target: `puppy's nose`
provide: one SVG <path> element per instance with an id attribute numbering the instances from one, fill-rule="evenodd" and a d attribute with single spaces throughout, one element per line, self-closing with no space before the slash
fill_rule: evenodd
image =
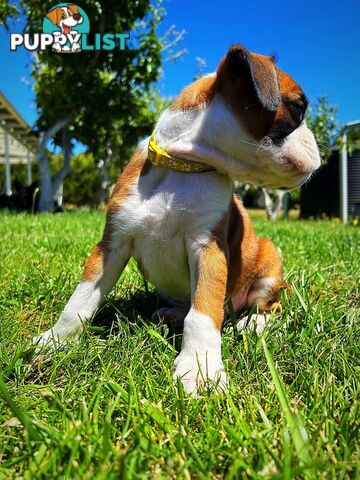
<path id="1" fill-rule="evenodd" d="M 73 16 L 74 20 L 79 21 L 81 19 L 81 15 L 79 14 L 74 14 Z"/>

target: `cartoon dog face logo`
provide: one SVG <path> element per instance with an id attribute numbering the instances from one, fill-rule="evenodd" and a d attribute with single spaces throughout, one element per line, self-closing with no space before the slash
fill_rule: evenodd
<path id="1" fill-rule="evenodd" d="M 58 26 L 60 31 L 54 31 L 54 36 L 66 35 L 71 38 L 79 32 L 72 29 L 83 22 L 83 16 L 79 12 L 78 6 L 74 4 L 68 4 L 65 6 L 58 6 L 46 14 L 46 18 L 50 20 L 52 24 Z M 53 44 L 53 49 L 57 52 L 73 52 L 80 51 L 82 46 L 77 42 L 71 42 L 71 45 L 61 45 L 61 42 L 55 40 Z"/>
<path id="2" fill-rule="evenodd" d="M 77 5 L 70 5 L 70 4 L 65 7 L 57 7 L 53 10 L 47 13 L 46 17 L 55 25 L 56 25 L 60 28 L 62 33 L 67 34 L 71 33 L 71 28 L 83 22 L 83 18 L 79 12 Z"/>

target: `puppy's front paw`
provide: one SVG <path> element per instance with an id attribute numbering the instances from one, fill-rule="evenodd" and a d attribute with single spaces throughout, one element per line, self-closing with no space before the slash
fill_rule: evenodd
<path id="1" fill-rule="evenodd" d="M 79 339 L 82 331 L 81 327 L 73 329 L 72 331 L 64 331 L 58 330 L 54 327 L 41 334 L 36 336 L 32 339 L 32 343 L 36 348 L 38 350 L 45 347 L 51 350 L 58 348 L 65 342 L 75 341 Z"/>
<path id="2" fill-rule="evenodd" d="M 41 334 L 36 336 L 32 338 L 32 343 L 36 348 L 36 350 L 39 350 L 45 347 L 51 350 L 53 350 L 57 348 L 61 345 L 62 341 L 61 340 L 52 329 L 50 329 L 45 332 Z"/>
<path id="3" fill-rule="evenodd" d="M 198 387 L 202 387 L 206 385 L 217 388 L 222 391 L 226 390 L 227 382 L 227 378 L 222 361 L 218 359 L 218 355 L 214 353 L 209 352 L 198 354 L 194 351 L 183 350 L 175 360 L 174 364 L 176 368 L 173 377 L 175 382 L 180 376 L 185 392 L 196 395 Z"/>

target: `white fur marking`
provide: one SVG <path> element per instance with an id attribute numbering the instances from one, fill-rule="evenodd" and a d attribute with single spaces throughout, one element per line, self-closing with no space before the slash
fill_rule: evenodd
<path id="1" fill-rule="evenodd" d="M 81 281 L 76 288 L 69 300 L 56 324 L 51 328 L 39 336 L 34 337 L 33 343 L 39 347 L 44 346 L 55 347 L 64 342 L 78 339 L 83 331 L 85 323 L 91 319 L 96 310 L 101 304 L 110 290 L 116 282 L 129 258 L 130 252 L 129 241 L 124 238 L 121 247 L 114 247 L 110 254 L 102 272 L 95 278 L 91 281 Z"/>
<path id="2" fill-rule="evenodd" d="M 174 375 L 174 380 L 180 377 L 186 392 L 195 394 L 198 386 L 204 385 L 208 380 L 216 383 L 221 390 L 225 389 L 227 383 L 227 379 L 221 356 L 221 334 L 210 317 L 191 308 L 184 321 L 184 328 L 182 348 L 174 363 L 176 369 Z"/>
<path id="3" fill-rule="evenodd" d="M 251 286 L 250 290 L 248 295 L 247 302 L 249 306 L 254 305 L 260 305 L 268 299 L 269 294 L 271 290 L 275 284 L 275 280 L 271 277 L 262 277 L 254 282 Z"/>
<path id="4" fill-rule="evenodd" d="M 147 279 L 156 286 L 158 290 L 182 302 L 190 302 L 190 277 L 187 250 L 187 245 L 200 241 L 208 242 L 213 228 L 221 219 L 227 210 L 232 194 L 232 183 L 228 178 L 216 172 L 197 174 L 187 174 L 159 168 L 149 170 L 134 188 L 120 210 L 112 219 L 116 231 L 120 234 L 127 234 L 134 238 L 132 254 L 142 267 L 143 272 Z"/>

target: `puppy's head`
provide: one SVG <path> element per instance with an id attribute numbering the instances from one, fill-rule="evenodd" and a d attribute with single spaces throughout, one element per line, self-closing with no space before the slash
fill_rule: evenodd
<path id="1" fill-rule="evenodd" d="M 233 45 L 220 63 L 216 73 L 202 77 L 184 89 L 170 107 L 172 128 L 168 129 L 169 117 L 161 117 L 157 127 L 171 142 L 170 152 L 191 159 L 198 159 L 228 174 L 233 180 L 273 189 L 293 189 L 305 182 L 320 165 L 320 156 L 314 136 L 303 121 L 308 102 L 299 85 L 288 75 L 275 66 L 274 58 L 252 53 L 240 45 Z M 183 131 L 187 124 L 191 125 L 185 136 Z"/>
<path id="2" fill-rule="evenodd" d="M 304 117 L 308 102 L 300 86 L 288 75 L 279 69 L 275 64 L 274 58 L 252 53 L 240 45 L 233 45 L 220 63 L 217 71 L 214 90 L 221 98 L 236 119 L 240 127 L 238 131 L 241 138 L 230 140 L 230 150 L 238 150 L 232 152 L 234 157 L 239 159 L 239 175 L 236 174 L 236 163 L 232 175 L 244 181 L 269 188 L 291 189 L 303 184 L 320 165 L 319 151 L 313 133 L 305 126 Z"/>

